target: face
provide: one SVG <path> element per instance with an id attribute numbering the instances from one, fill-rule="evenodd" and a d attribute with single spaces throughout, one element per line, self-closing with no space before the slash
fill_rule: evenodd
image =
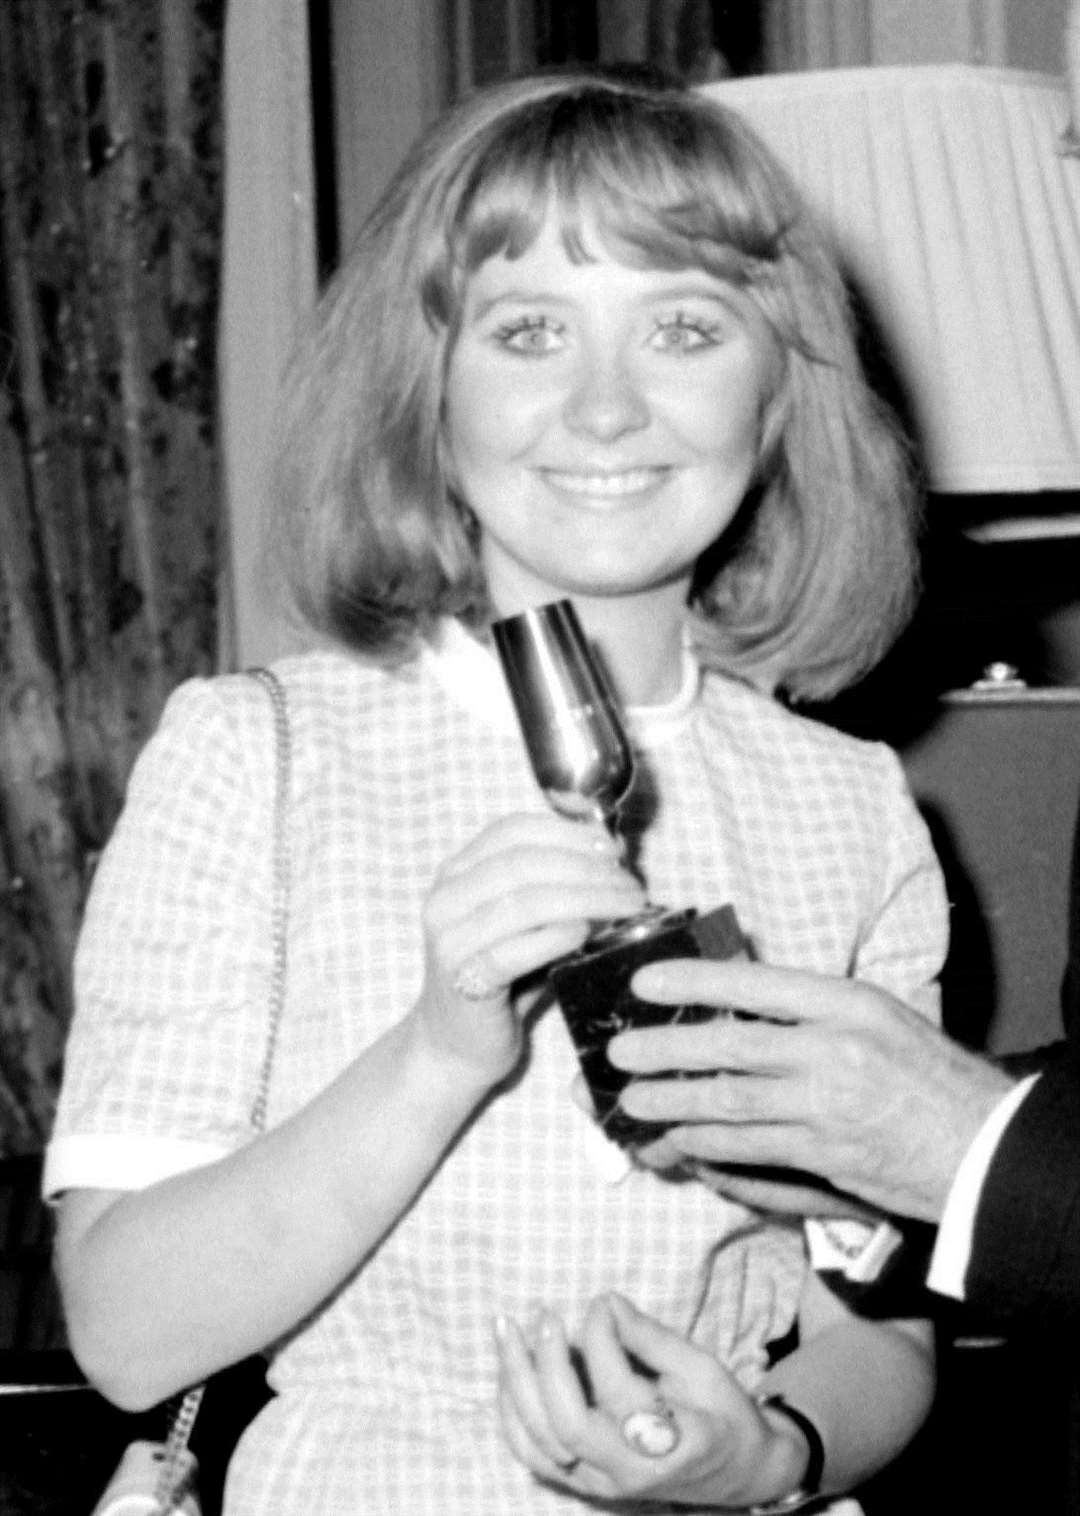
<path id="1" fill-rule="evenodd" d="M 572 262 L 553 223 L 520 258 L 491 258 L 470 278 L 461 331 L 449 364 L 445 402 L 446 439 L 456 485 L 480 524 L 482 557 L 494 606 L 502 614 L 560 597 L 667 597 L 684 603 L 696 560 L 733 518 L 755 471 L 765 399 L 772 390 L 778 355 L 762 319 L 744 295 L 702 271 L 633 268 L 606 254 L 598 237 L 589 238 L 590 261 Z"/>

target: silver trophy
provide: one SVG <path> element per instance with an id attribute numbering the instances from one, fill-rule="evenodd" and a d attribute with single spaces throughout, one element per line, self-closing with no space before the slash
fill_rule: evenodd
<path id="1" fill-rule="evenodd" d="M 492 633 L 536 780 L 555 811 L 575 819 L 598 817 L 618 836 L 619 812 L 635 781 L 634 753 L 617 700 L 582 629 L 572 603 L 563 599 L 492 623 Z M 618 1105 L 618 1094 L 630 1077 L 607 1061 L 606 1044 L 616 1032 L 628 1026 L 701 1020 L 716 1014 L 712 1008 L 692 1005 L 669 1007 L 636 999 L 628 985 L 639 966 L 671 956 L 725 958 L 747 953 L 747 944 L 729 904 L 705 915 L 651 905 L 638 914 L 597 925 L 583 948 L 555 963 L 548 976 L 570 1030 L 600 1123 L 611 1138 L 631 1147 L 656 1138 L 658 1127 L 629 1118 Z"/>
<path id="2" fill-rule="evenodd" d="M 602 669 L 586 639 L 572 603 L 564 599 L 492 623 L 493 635 L 536 779 L 554 810 L 572 818 L 596 816 L 614 830 L 620 806 L 634 780 L 634 757 L 620 711 Z"/>

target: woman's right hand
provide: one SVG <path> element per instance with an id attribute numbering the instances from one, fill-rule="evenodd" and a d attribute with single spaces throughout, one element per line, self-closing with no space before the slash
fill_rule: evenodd
<path id="1" fill-rule="evenodd" d="M 522 1042 L 522 1016 L 510 997 L 511 984 L 583 944 L 594 921 L 632 914 L 642 908 L 645 896 L 641 884 L 620 863 L 616 843 L 599 824 L 567 820 L 547 812 L 513 814 L 491 824 L 441 866 L 424 904 L 425 978 L 414 1013 L 427 1044 L 439 1055 L 469 1066 L 493 1083 L 506 1076 L 519 1059 Z"/>

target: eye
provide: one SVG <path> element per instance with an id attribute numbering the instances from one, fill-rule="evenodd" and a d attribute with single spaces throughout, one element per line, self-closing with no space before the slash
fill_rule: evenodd
<path id="1" fill-rule="evenodd" d="M 725 324 L 718 318 L 690 312 L 678 311 L 674 315 L 658 320 L 650 344 L 663 351 L 688 352 L 717 345 L 725 338 Z"/>
<path id="2" fill-rule="evenodd" d="M 524 315 L 505 322 L 496 329 L 494 336 L 497 343 L 509 351 L 530 356 L 538 356 L 556 351 L 562 346 L 563 334 L 561 327 L 546 315 Z"/>

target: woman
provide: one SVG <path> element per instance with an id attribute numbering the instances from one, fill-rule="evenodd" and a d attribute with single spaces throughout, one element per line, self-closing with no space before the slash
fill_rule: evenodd
<path id="1" fill-rule="evenodd" d="M 740 1507 L 802 1500 L 821 1434 L 824 1488 L 847 1489 L 898 1452 L 926 1413 L 933 1375 L 926 1332 L 918 1323 L 858 1322 L 809 1273 L 800 1229 L 764 1225 L 703 1187 L 622 1164 L 568 1095 L 575 1064 L 565 1027 L 536 991 L 550 962 L 583 943 L 591 921 L 638 910 L 644 896 L 601 828 L 553 816 L 537 794 L 485 632 L 490 618 L 568 596 L 602 652 L 629 715 L 653 793 L 639 855 L 652 894 L 673 906 L 733 903 L 765 959 L 874 978 L 931 1013 L 946 927 L 941 878 L 893 755 L 795 717 L 776 697 L 820 697 L 860 675 L 893 638 L 911 603 L 913 509 L 903 452 L 861 380 L 835 264 L 778 168 L 736 118 L 699 98 L 618 81 L 560 76 L 516 82 L 477 95 L 426 136 L 389 188 L 324 303 L 286 384 L 280 452 L 280 540 L 297 603 L 323 645 L 277 666 L 289 698 L 294 750 L 289 980 L 265 1134 L 252 1141 L 245 1117 L 265 1038 L 272 761 L 262 693 L 234 676 L 183 686 L 136 769 L 126 809 L 100 867 L 78 957 L 79 1002 L 46 1184 L 61 1197 L 58 1261 L 74 1349 L 90 1376 L 121 1405 L 143 1406 L 271 1344 L 274 1399 L 244 1436 L 229 1473 L 228 1512 L 578 1512 L 624 1498 Z M 796 1327 L 801 1345 L 770 1365 Z"/>

